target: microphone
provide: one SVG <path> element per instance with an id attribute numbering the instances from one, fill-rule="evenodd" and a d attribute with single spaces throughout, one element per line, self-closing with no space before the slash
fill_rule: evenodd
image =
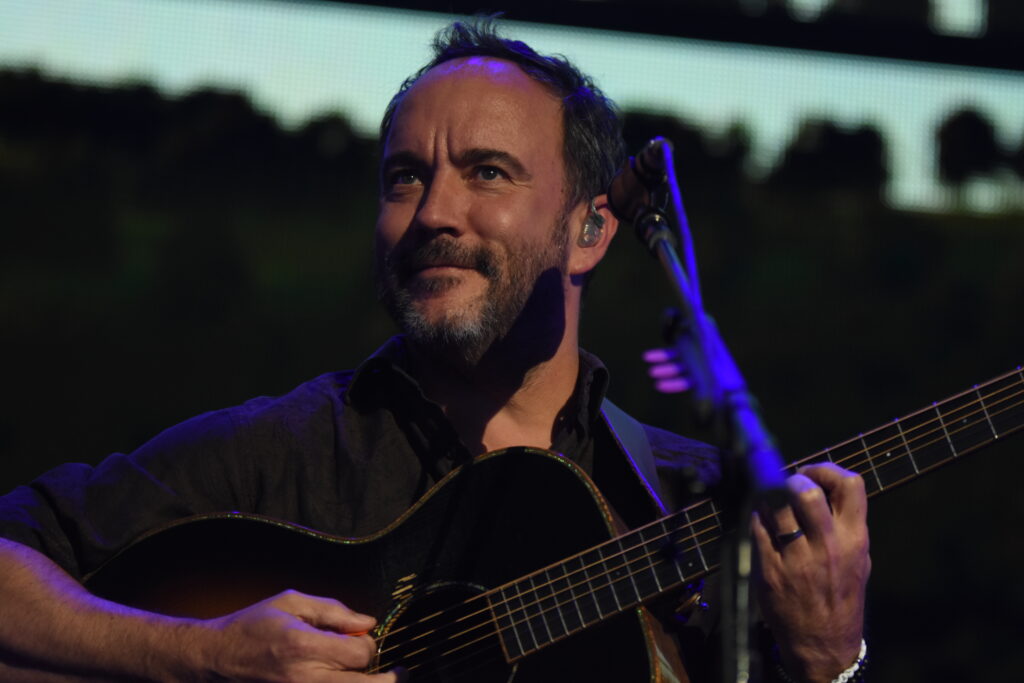
<path id="1" fill-rule="evenodd" d="M 667 176 L 664 161 L 663 146 L 673 147 L 669 140 L 659 136 L 649 141 L 634 157 L 630 157 L 612 180 L 607 193 L 609 206 L 612 212 L 619 220 L 633 223 L 642 208 L 651 205 L 654 192 L 667 186 Z"/>

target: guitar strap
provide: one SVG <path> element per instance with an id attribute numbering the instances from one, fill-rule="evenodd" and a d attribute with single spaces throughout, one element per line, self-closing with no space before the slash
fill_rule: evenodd
<path id="1" fill-rule="evenodd" d="M 602 402 L 601 412 L 614 438 L 643 485 L 662 513 L 668 514 L 661 498 L 661 491 L 653 453 L 645 431 L 641 423 L 629 415 L 606 398 Z"/>

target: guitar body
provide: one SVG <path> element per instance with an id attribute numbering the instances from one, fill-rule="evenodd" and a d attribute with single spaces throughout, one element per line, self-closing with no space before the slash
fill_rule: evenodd
<path id="1" fill-rule="evenodd" d="M 125 604 L 167 614 L 206 618 L 227 614 L 288 589 L 336 598 L 358 611 L 376 616 L 378 653 L 373 672 L 403 665 L 417 682 L 654 681 L 689 681 L 673 645 L 643 606 L 715 570 L 722 531 L 714 502 L 707 499 L 623 534 L 593 482 L 572 463 L 553 453 L 532 449 L 511 449 L 484 455 L 448 475 L 393 524 L 370 537 L 349 540 L 253 515 L 227 513 L 185 519 L 142 537 L 84 581 L 92 592 Z M 1024 369 L 1019 368 L 789 465 L 788 471 L 810 462 L 829 461 L 862 475 L 869 497 L 900 485 L 953 460 L 1024 429 Z"/>
<path id="2" fill-rule="evenodd" d="M 392 525 L 372 536 L 355 540 L 339 537 L 252 515 L 229 513 L 188 518 L 142 537 L 86 579 L 86 586 L 96 594 L 124 604 L 171 615 L 206 618 L 227 614 L 288 589 L 339 599 L 351 608 L 377 617 L 378 665 L 385 670 L 397 664 L 409 667 L 412 681 L 502 681 L 529 682 L 555 680 L 629 681 L 672 679 L 660 666 L 649 617 L 643 609 L 630 610 L 524 657 L 510 657 L 495 629 L 482 593 L 614 537 L 616 531 L 607 504 L 586 475 L 557 454 L 531 449 L 512 449 L 484 455 L 447 476 Z"/>

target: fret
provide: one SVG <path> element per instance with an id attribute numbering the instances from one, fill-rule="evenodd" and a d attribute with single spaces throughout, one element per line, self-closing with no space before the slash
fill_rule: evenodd
<path id="1" fill-rule="evenodd" d="M 683 512 L 678 512 L 665 519 L 662 527 L 666 534 L 657 565 L 661 583 L 667 586 L 673 586 L 685 582 L 686 576 L 683 565 L 683 547 L 687 547 L 686 537 L 693 533 L 693 529 L 683 522 L 684 516 Z M 695 556 L 698 561 L 700 556 Z"/>
<path id="2" fill-rule="evenodd" d="M 913 452 L 906 440 L 906 436 L 898 418 L 893 421 L 897 428 L 902 443 L 913 467 L 915 475 L 921 473 L 914 458 Z"/>
<path id="3" fill-rule="evenodd" d="M 912 455 L 918 473 L 922 473 L 930 469 L 949 461 L 951 457 L 951 444 L 948 440 L 941 419 L 936 419 L 932 410 L 927 409 L 904 417 L 899 422 L 906 447 Z"/>
<path id="4" fill-rule="evenodd" d="M 622 611 L 622 605 L 619 598 L 617 587 L 614 582 L 621 578 L 622 570 L 609 571 L 603 550 L 604 546 L 597 546 L 596 550 L 600 560 L 597 569 L 607 577 L 607 588 L 615 602 L 616 608 L 614 612 Z"/>
<path id="5" fill-rule="evenodd" d="M 571 631 L 566 621 L 564 612 L 568 611 L 566 607 L 567 602 L 565 594 L 556 589 L 556 581 L 550 577 L 550 569 L 545 569 L 542 576 L 541 585 L 538 590 L 538 594 L 544 593 L 540 603 L 548 621 L 554 621 L 552 614 L 557 615 L 556 629 L 561 625 L 561 632 L 556 635 L 552 632 L 550 626 L 548 627 L 553 636 L 553 640 L 569 634 Z"/>
<path id="6" fill-rule="evenodd" d="M 1005 437 L 1020 427 L 1024 421 L 1024 376 L 1020 376 L 1017 372 L 983 386 L 986 391 L 986 401 L 988 405 L 990 417 L 1000 438 Z"/>
<path id="7" fill-rule="evenodd" d="M 944 437 L 954 458 L 958 455 L 955 447 L 950 437 L 949 431 L 947 429 L 937 402 L 933 402 L 933 408 L 943 432 Z"/>
<path id="8" fill-rule="evenodd" d="M 654 563 L 660 546 L 664 541 L 658 541 L 659 532 L 657 525 L 652 525 L 623 537 L 619 541 L 626 573 L 630 575 L 630 584 L 637 603 L 641 602 L 649 597 L 659 594 L 663 589 Z M 648 538 L 655 538 L 653 542 L 648 541 Z"/>
<path id="9" fill-rule="evenodd" d="M 641 531 L 642 542 L 641 547 L 644 551 L 648 564 L 650 576 L 652 576 L 655 583 L 655 587 L 656 593 L 661 593 L 664 589 L 659 577 L 655 559 L 663 555 L 663 547 L 668 541 L 668 537 L 662 532 L 665 530 L 664 521 L 659 523 L 652 525 Z M 649 540 L 646 536 L 653 533 L 654 538 Z"/>
<path id="10" fill-rule="evenodd" d="M 897 422 L 893 422 L 861 436 L 860 441 L 872 465 L 872 470 L 881 490 L 889 487 L 913 477 L 917 474 L 916 465 L 912 462 Z"/>
<path id="11" fill-rule="evenodd" d="M 709 547 L 709 542 L 720 534 L 717 509 L 712 501 L 707 501 L 682 512 L 687 524 L 674 534 L 674 543 L 676 554 L 673 564 L 677 566 L 679 581 L 684 582 L 695 576 L 708 572 L 714 564 L 713 560 L 709 562 L 705 549 Z"/>
<path id="12" fill-rule="evenodd" d="M 859 454 L 862 462 L 866 462 L 873 475 L 873 478 L 877 485 L 876 491 L 882 491 L 884 487 L 878 472 L 875 461 L 864 439 L 864 434 L 859 435 L 859 442 L 862 449 Z M 870 490 L 870 485 L 868 488 L 871 493 L 875 492 Z"/>
<path id="13" fill-rule="evenodd" d="M 716 569 L 722 529 L 718 510 L 712 500 L 706 500 L 487 594 L 487 604 L 509 661 L 515 661 L 534 651 Z M 967 452 L 1024 427 L 1024 367 L 899 419 L 785 467 L 788 473 L 803 463 L 829 461 L 863 475 L 869 496 L 913 478 Z"/>
<path id="14" fill-rule="evenodd" d="M 511 585 L 515 590 L 516 598 L 509 603 L 511 607 L 510 614 L 516 624 L 516 629 L 519 630 L 521 626 L 525 625 L 525 635 L 529 635 L 529 641 L 524 638 L 520 641 L 526 645 L 524 652 L 530 649 L 529 644 L 531 640 L 533 644 L 533 649 L 538 649 L 540 644 L 533 629 L 532 623 L 534 616 L 530 613 L 536 611 L 536 605 L 529 605 L 523 598 L 519 588 L 520 582 L 517 581 Z"/>
<path id="15" fill-rule="evenodd" d="M 846 469 L 856 472 L 864 477 L 866 483 L 874 484 L 874 478 L 869 478 L 868 473 L 870 468 L 866 459 L 864 458 L 863 447 L 858 441 L 852 439 L 833 446 L 829 450 L 833 463 Z"/>
<path id="16" fill-rule="evenodd" d="M 619 537 L 616 541 L 620 555 L 620 561 L 613 561 L 615 565 L 622 564 L 623 570 L 629 579 L 629 584 L 635 597 L 635 602 L 640 603 L 650 592 L 641 592 L 638 580 L 647 585 L 651 582 L 646 572 L 647 559 L 645 546 L 640 542 L 640 534 L 631 534 L 626 537 Z M 625 546 L 623 542 L 625 538 Z"/>
<path id="17" fill-rule="evenodd" d="M 708 564 L 704 555 L 703 550 L 699 541 L 698 529 L 690 517 L 689 510 L 683 510 L 684 516 L 686 523 L 686 529 L 689 529 L 694 536 L 694 545 L 697 552 L 697 555 L 700 561 L 700 565 L 704 570 L 708 570 Z"/>
<path id="18" fill-rule="evenodd" d="M 986 407 L 982 396 L 976 384 L 973 391 L 977 396 L 979 404 L 994 438 L 998 438 L 999 434 L 997 432 Z"/>
<path id="19" fill-rule="evenodd" d="M 680 555 L 682 538 L 691 533 L 689 525 L 683 523 L 685 511 L 680 511 L 662 519 L 659 525 L 660 529 L 664 534 L 663 546 L 661 547 L 659 560 L 656 565 L 658 571 L 661 575 L 659 581 L 665 585 L 671 586 L 685 581 L 685 575 L 678 561 Z"/>
<path id="20" fill-rule="evenodd" d="M 588 562 L 583 559 L 592 554 L 591 552 L 573 559 L 573 562 L 579 565 L 577 570 L 572 574 L 583 578 L 582 589 L 591 599 L 580 602 L 585 614 L 594 616 L 588 616 L 587 623 L 591 623 L 603 619 L 605 615 L 598 598 L 597 592 L 592 583 L 587 566 Z M 579 581 L 572 582 L 577 586 L 581 585 Z"/>
<path id="21" fill-rule="evenodd" d="M 711 557 L 711 561 L 707 563 L 705 570 L 709 571 L 717 566 L 716 558 L 717 556 L 718 542 L 714 539 L 719 538 L 724 534 L 720 522 L 721 516 L 713 501 L 710 501 L 711 513 L 707 521 L 707 525 L 698 539 L 699 544 L 709 551 L 705 554 Z"/>
<path id="22" fill-rule="evenodd" d="M 973 391 L 967 391 L 948 399 L 942 403 L 944 419 L 954 449 L 959 456 L 981 445 L 992 441 L 992 431 Z"/>
<path id="23" fill-rule="evenodd" d="M 596 597 L 591 586 L 581 557 L 577 557 L 564 564 L 569 568 L 568 575 L 573 597 L 585 626 L 592 624 L 604 618 Z"/>
<path id="24" fill-rule="evenodd" d="M 655 574 L 658 578 L 659 585 L 666 586 L 676 585 L 685 580 L 685 576 L 677 561 L 679 554 L 679 538 L 688 532 L 685 527 L 681 529 L 683 514 L 677 513 L 665 518 L 655 528 L 660 539 L 652 542 L 658 544 L 658 550 L 653 553 Z"/>
<path id="25" fill-rule="evenodd" d="M 551 602 L 549 598 L 547 605 L 534 580 L 535 575 L 531 575 L 526 578 L 530 585 L 530 590 L 526 592 L 528 604 L 532 602 L 531 609 L 535 608 L 536 616 L 531 618 L 535 626 L 543 627 L 543 632 L 538 627 L 536 632 L 542 635 L 545 631 L 547 634 L 546 642 L 552 642 L 557 638 L 552 631 L 549 618 L 551 615 Z"/>
<path id="26" fill-rule="evenodd" d="M 507 585 L 498 591 L 499 602 L 495 605 L 488 595 L 488 603 L 495 618 L 505 652 L 510 660 L 514 660 L 525 655 L 525 650 L 519 631 L 521 625 L 512 613 L 512 602 L 506 593 Z"/>
<path id="27" fill-rule="evenodd" d="M 566 625 L 567 634 L 580 630 L 588 624 L 580 608 L 580 600 L 576 593 L 574 585 L 575 580 L 568 570 L 567 563 L 560 563 L 562 574 L 553 584 L 554 593 L 563 605 L 571 605 L 572 609 L 560 609 L 560 615 Z"/>

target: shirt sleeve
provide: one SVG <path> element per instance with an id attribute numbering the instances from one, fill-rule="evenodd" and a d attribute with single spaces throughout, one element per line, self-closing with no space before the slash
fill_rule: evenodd
<path id="1" fill-rule="evenodd" d="M 163 432 L 130 454 L 114 453 L 95 466 L 74 463 L 62 465 L 0 498 L 0 535 L 41 551 L 77 579 L 98 567 L 115 552 L 146 531 L 178 518 L 201 513 L 248 508 L 251 504 L 251 464 L 244 456 L 244 442 L 231 409 L 200 415 Z"/>

